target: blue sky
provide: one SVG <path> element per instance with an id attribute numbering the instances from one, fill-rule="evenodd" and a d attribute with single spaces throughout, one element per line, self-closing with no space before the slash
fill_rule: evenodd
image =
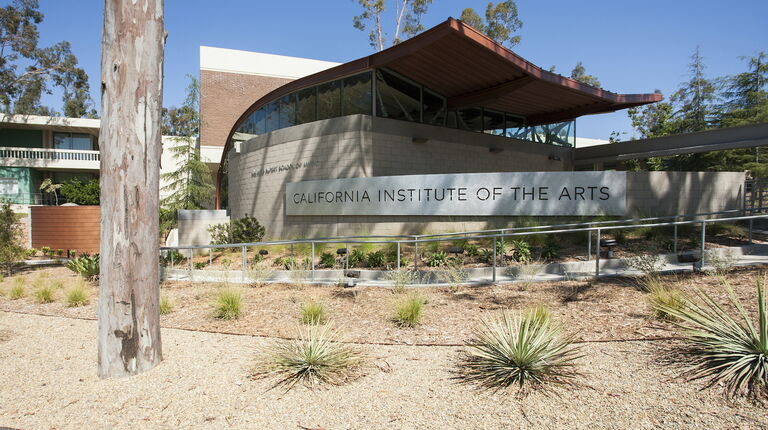
<path id="1" fill-rule="evenodd" d="M 568 75 L 577 61 L 583 61 L 588 73 L 598 77 L 606 90 L 624 93 L 643 93 L 660 89 L 667 97 L 686 78 L 687 62 L 698 44 L 706 61 L 709 78 L 742 72 L 746 64 L 738 58 L 768 49 L 768 0 L 737 0 L 729 2 L 705 0 L 575 1 L 517 0 L 517 6 L 524 25 L 520 33 L 522 41 L 513 51 L 545 69 L 555 64 L 558 73 Z M 360 12 L 356 0 L 279 0 L 165 0 L 165 20 L 169 34 L 165 59 L 164 105 L 171 106 L 182 103 L 187 82 L 185 75 L 199 76 L 199 46 L 203 45 L 343 62 L 373 53 L 366 35 L 352 27 L 352 17 Z M 98 105 L 99 71 L 103 0 L 40 0 L 45 19 L 40 25 L 41 47 L 66 39 L 89 76 L 94 99 Z M 582 118 L 576 123 L 578 136 L 607 139 L 612 130 L 631 133 L 631 125 L 625 111 Z M 482 13 L 488 1 L 468 0 L 435 0 L 423 22 L 427 28 L 444 21 L 449 15 L 458 18 L 463 8 L 472 7 Z M 60 98 L 49 98 L 44 103 L 61 110 Z"/>

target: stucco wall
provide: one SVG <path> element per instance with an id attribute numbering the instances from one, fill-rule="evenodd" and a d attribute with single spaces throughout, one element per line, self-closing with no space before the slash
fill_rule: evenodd
<path id="1" fill-rule="evenodd" d="M 213 225 L 224 223 L 229 221 L 229 217 L 224 210 L 178 210 L 178 246 L 191 245 L 205 245 L 210 244 L 211 238 L 208 228 Z"/>
<path id="2" fill-rule="evenodd" d="M 510 217 L 414 217 L 368 216 L 339 217 L 335 216 L 286 216 L 284 210 L 285 184 L 289 182 L 335 178 L 382 176 L 412 174 L 521 171 L 555 171 L 570 170 L 571 149 L 508 139 L 502 137 L 360 115 L 352 115 L 287 128 L 257 137 L 242 144 L 240 154 L 231 151 L 229 161 L 229 201 L 232 218 L 251 214 L 267 227 L 267 238 L 363 234 L 368 233 L 394 234 L 409 232 L 458 230 L 495 227 L 515 222 Z M 427 138 L 425 143 L 414 143 L 413 138 Z"/>

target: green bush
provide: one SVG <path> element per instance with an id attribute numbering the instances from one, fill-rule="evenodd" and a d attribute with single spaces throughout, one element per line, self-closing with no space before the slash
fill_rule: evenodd
<path id="1" fill-rule="evenodd" d="M 366 255 L 364 251 L 360 249 L 353 249 L 349 255 L 349 266 L 354 267 L 362 263 L 366 259 Z"/>
<path id="2" fill-rule="evenodd" d="M 289 391 L 295 384 L 300 383 L 310 387 L 320 384 L 328 384 L 337 385 L 348 382 L 362 375 L 368 357 L 358 349 L 336 341 L 332 334 L 330 325 L 310 325 L 302 327 L 296 339 L 274 341 L 264 350 L 258 359 L 253 377 L 262 378 L 272 376 L 278 378 L 275 386 L 284 386 Z"/>
<path id="3" fill-rule="evenodd" d="M 436 267 L 445 266 L 448 262 L 448 258 L 445 252 L 439 251 L 441 252 L 436 252 L 430 255 L 427 259 L 427 265 L 430 267 Z"/>
<path id="4" fill-rule="evenodd" d="M 99 181 L 96 179 L 92 179 L 84 184 L 77 178 L 73 178 L 73 179 L 62 184 L 60 192 L 62 196 L 66 198 L 69 203 L 73 203 L 79 205 L 100 205 L 100 190 Z"/>
<path id="5" fill-rule="evenodd" d="M 547 239 L 542 249 L 541 254 L 541 258 L 549 260 L 556 259 L 560 254 L 560 244 L 553 238 L 547 238 Z"/>
<path id="6" fill-rule="evenodd" d="M 214 316 L 216 318 L 225 320 L 238 319 L 242 314 L 242 296 L 240 292 L 234 290 L 226 289 L 219 292 L 216 298 Z"/>
<path id="7" fill-rule="evenodd" d="M 371 268 L 376 268 L 384 266 L 386 262 L 385 254 L 381 251 L 375 251 L 367 254 L 366 259 L 366 265 Z"/>
<path id="8" fill-rule="evenodd" d="M 481 262 L 488 264 L 492 264 L 494 256 L 493 255 L 493 249 L 484 248 L 479 250 L 479 258 Z"/>
<path id="9" fill-rule="evenodd" d="M 99 260 L 99 254 L 95 254 L 94 256 L 82 255 L 78 257 L 70 259 L 66 264 L 66 267 L 86 279 L 92 281 L 98 279 L 100 267 Z"/>
<path id="10" fill-rule="evenodd" d="M 45 256 L 49 256 L 51 252 L 51 248 L 46 246 L 42 246 L 44 247 L 41 247 L 41 251 L 44 257 Z"/>
<path id="11" fill-rule="evenodd" d="M 423 307 L 426 302 L 422 296 L 415 294 L 407 297 L 399 302 L 396 306 L 394 319 L 397 325 L 404 327 L 414 327 L 421 322 L 423 315 Z"/>
<path id="12" fill-rule="evenodd" d="M 478 245 L 469 243 L 471 244 L 468 244 L 464 247 L 466 255 L 469 257 L 475 257 L 479 255 L 479 250 Z"/>
<path id="13" fill-rule="evenodd" d="M 701 379 L 706 381 L 708 386 L 722 386 L 728 396 L 733 397 L 743 395 L 764 400 L 768 399 L 768 308 L 762 283 L 757 280 L 757 324 L 746 311 L 725 278 L 723 278 L 724 287 L 728 294 L 731 307 L 737 311 L 735 317 L 703 291 L 697 291 L 697 301 L 690 300 L 683 307 L 659 305 L 657 309 L 681 321 L 677 324 L 684 330 L 685 344 L 679 352 L 678 358 L 688 365 L 683 374 L 693 380 Z"/>
<path id="14" fill-rule="evenodd" d="M 322 303 L 314 301 L 310 301 L 302 305 L 301 314 L 301 321 L 305 324 L 324 324 L 327 318 L 325 305 Z"/>
<path id="15" fill-rule="evenodd" d="M 512 255 L 514 260 L 520 262 L 527 262 L 531 260 L 531 248 L 529 244 L 524 240 L 511 240 L 510 243 L 513 253 Z"/>
<path id="16" fill-rule="evenodd" d="M 87 305 L 89 301 L 85 287 L 81 281 L 67 291 L 66 296 L 66 303 L 68 307 L 77 307 Z"/>
<path id="17" fill-rule="evenodd" d="M 208 230 L 211 235 L 211 244 L 253 243 L 261 241 L 265 233 L 265 227 L 260 224 L 257 219 L 246 214 L 243 218 L 239 218 L 229 222 L 210 226 Z"/>
<path id="18" fill-rule="evenodd" d="M 323 252 L 320 256 L 320 266 L 322 267 L 329 268 L 333 268 L 335 265 L 335 255 L 329 252 Z"/>
<path id="19" fill-rule="evenodd" d="M 11 275 L 11 270 L 17 262 L 25 256 L 25 249 L 21 245 L 23 238 L 22 227 L 16 215 L 11 208 L 10 203 L 11 202 L 0 200 L 0 269 Z"/>
<path id="20" fill-rule="evenodd" d="M 572 382 L 577 374 L 574 361 L 579 357 L 578 349 L 572 346 L 573 336 L 564 335 L 560 326 L 552 322 L 548 311 L 544 308 L 531 310 L 521 315 L 510 315 L 507 311 L 503 312 L 500 318 L 484 318 L 459 358 L 458 378 L 466 382 L 475 384 L 483 388 L 496 390 L 516 386 L 522 391 L 549 383 L 558 383 L 563 384 Z"/>

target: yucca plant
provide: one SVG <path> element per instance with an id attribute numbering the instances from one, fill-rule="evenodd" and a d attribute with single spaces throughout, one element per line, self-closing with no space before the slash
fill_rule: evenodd
<path id="1" fill-rule="evenodd" d="M 564 333 L 560 325 L 553 322 L 548 310 L 542 307 L 517 315 L 504 311 L 500 317 L 484 318 L 459 358 L 458 378 L 466 382 L 475 384 L 482 388 L 495 390 L 518 387 L 522 392 L 549 383 L 563 384 L 571 383 L 578 374 L 575 363 L 580 356 L 579 348 L 572 345 L 573 337 Z"/>
<path id="2" fill-rule="evenodd" d="M 723 285 L 728 294 L 730 304 L 737 310 L 735 317 L 718 304 L 704 291 L 696 291 L 698 300 L 689 302 L 681 308 L 662 305 L 658 307 L 669 315 L 681 320 L 676 324 L 684 330 L 685 343 L 679 353 L 679 358 L 688 364 L 683 374 L 690 380 L 705 380 L 708 387 L 721 383 L 727 396 L 734 397 L 742 395 L 764 399 L 768 398 L 768 316 L 763 284 L 757 279 L 758 321 L 756 325 L 743 307 L 726 279 L 722 278 Z"/>
<path id="3" fill-rule="evenodd" d="M 226 289 L 219 292 L 216 299 L 214 315 L 215 318 L 224 320 L 237 319 L 242 315 L 242 296 L 240 292 L 234 290 Z"/>
<path id="4" fill-rule="evenodd" d="M 363 352 L 356 348 L 337 342 L 331 330 L 331 325 L 311 325 L 300 328 L 297 338 L 276 341 L 267 346 L 258 359 L 257 364 L 253 377 L 259 378 L 273 376 L 279 378 L 274 386 L 284 386 L 288 392 L 295 384 L 300 383 L 310 387 L 320 384 L 328 384 L 339 385 L 355 379 L 363 374 L 367 357 Z"/>
<path id="5" fill-rule="evenodd" d="M 422 296 L 415 294 L 407 297 L 396 304 L 396 312 L 394 317 L 395 323 L 402 327 L 414 327 L 420 323 L 423 315 L 423 307 L 426 302 Z"/>
<path id="6" fill-rule="evenodd" d="M 320 324 L 324 324 L 327 318 L 326 313 L 325 305 L 322 303 L 314 301 L 310 301 L 302 305 L 301 314 L 301 320 L 304 324 L 315 325 Z"/>

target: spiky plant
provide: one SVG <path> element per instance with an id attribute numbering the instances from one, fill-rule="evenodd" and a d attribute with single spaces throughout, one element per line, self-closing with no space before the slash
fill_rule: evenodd
<path id="1" fill-rule="evenodd" d="M 414 327 L 420 323 L 423 315 L 423 307 L 426 302 L 422 296 L 417 294 L 413 294 L 398 302 L 396 306 L 394 319 L 396 324 L 402 327 Z"/>
<path id="2" fill-rule="evenodd" d="M 240 317 L 242 313 L 242 296 L 240 292 L 234 290 L 226 289 L 219 292 L 216 299 L 215 306 L 214 317 L 218 319 L 226 319 L 224 320 L 236 319 Z"/>
<path id="3" fill-rule="evenodd" d="M 703 380 L 707 382 L 707 388 L 720 383 L 724 388 L 725 394 L 730 397 L 743 396 L 768 399 L 768 316 L 763 284 L 757 279 L 758 321 L 756 325 L 743 307 L 726 279 L 722 278 L 723 285 L 728 294 L 730 305 L 736 309 L 736 316 L 733 316 L 703 291 L 696 291 L 697 301 L 690 300 L 683 308 L 661 305 L 660 309 L 681 321 L 676 324 L 684 330 L 685 344 L 679 352 L 679 357 L 687 364 L 683 374 L 690 380 Z"/>
<path id="4" fill-rule="evenodd" d="M 66 302 L 68 307 L 77 307 L 87 305 L 89 302 L 88 296 L 83 282 L 82 281 L 77 283 L 72 288 L 67 291 L 66 296 Z"/>
<path id="5" fill-rule="evenodd" d="M 289 390 L 299 382 L 310 387 L 320 384 L 328 384 L 339 385 L 355 379 L 363 374 L 367 357 L 363 352 L 356 348 L 337 342 L 331 330 L 331 325 L 308 325 L 299 329 L 298 336 L 294 339 L 278 340 L 267 346 L 258 359 L 253 376 L 259 378 L 273 376 L 279 378 L 274 386 L 282 386 Z"/>
<path id="6" fill-rule="evenodd" d="M 325 305 L 323 303 L 314 301 L 310 301 L 303 304 L 301 311 L 301 320 L 304 324 L 315 325 L 320 324 L 324 324 L 327 318 Z"/>
<path id="7" fill-rule="evenodd" d="M 459 358 L 458 378 L 466 382 L 475 384 L 482 388 L 498 390 L 517 386 L 522 392 L 548 383 L 563 384 L 571 383 L 578 373 L 574 362 L 580 357 L 579 348 L 572 345 L 573 337 L 564 333 L 560 325 L 553 322 L 548 311 L 543 308 L 538 308 L 522 314 L 511 314 L 505 310 L 500 317 L 484 318 Z"/>

